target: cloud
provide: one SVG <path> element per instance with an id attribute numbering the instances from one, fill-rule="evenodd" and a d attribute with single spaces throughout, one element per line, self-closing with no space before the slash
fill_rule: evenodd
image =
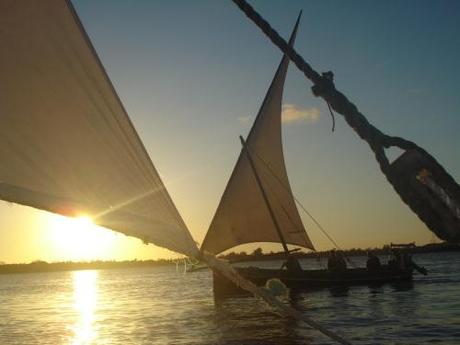
<path id="1" fill-rule="evenodd" d="M 316 122 L 319 118 L 320 114 L 320 109 L 313 107 L 307 108 L 298 106 L 294 104 L 284 104 L 282 111 L 282 122 L 287 124 L 302 123 L 302 122 L 307 123 L 312 123 Z"/>
<path id="2" fill-rule="evenodd" d="M 250 116 L 240 116 L 242 117 L 238 117 L 237 119 L 240 123 L 245 124 L 249 122 L 251 118 Z"/>
<path id="3" fill-rule="evenodd" d="M 316 122 L 319 118 L 320 114 L 320 109 L 313 107 L 307 108 L 298 106 L 294 104 L 284 104 L 282 108 L 282 122 L 287 124 L 302 123 L 312 123 Z M 252 116 L 241 116 L 236 119 L 242 124 L 247 124 L 251 122 Z"/>

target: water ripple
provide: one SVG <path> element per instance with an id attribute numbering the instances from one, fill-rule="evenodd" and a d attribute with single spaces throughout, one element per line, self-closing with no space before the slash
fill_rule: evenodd
<path id="1" fill-rule="evenodd" d="M 279 316 L 263 302 L 253 297 L 233 298 L 221 301 L 214 301 L 211 273 L 204 271 L 184 275 L 169 267 L 131 269 L 0 275 L 0 345 L 50 344 L 83 345 L 170 344 L 179 345 L 192 344 L 207 345 L 310 344 L 314 345 L 333 344 L 330 340 L 295 320 Z M 309 292 L 292 292 L 284 301 L 343 336 L 354 344 L 460 344 L 460 253 L 417 255 L 417 261 L 428 268 L 430 275 L 426 277 L 417 276 L 413 284 L 327 289 Z M 303 266 L 313 266 L 315 262 L 305 261 Z"/>

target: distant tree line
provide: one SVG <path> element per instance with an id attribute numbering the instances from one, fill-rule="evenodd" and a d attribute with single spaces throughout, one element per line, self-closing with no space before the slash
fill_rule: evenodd
<path id="1" fill-rule="evenodd" d="M 148 267 L 170 265 L 176 265 L 178 259 L 140 260 L 115 261 L 101 261 L 101 260 L 86 262 L 61 262 L 49 263 L 45 261 L 38 260 L 27 264 L 5 264 L 0 262 L 0 274 L 5 273 L 49 272 L 54 271 L 67 271 L 91 269 L 117 269 L 137 267 Z M 263 253 L 263 248 L 259 247 L 249 254 L 244 251 L 238 252 L 231 252 L 218 256 L 231 262 L 254 261 L 281 259 L 285 259 L 284 251 Z M 416 246 L 404 249 L 408 253 L 444 252 L 453 251 L 460 251 L 460 244 L 442 243 L 435 243 L 422 246 Z M 391 249 L 389 245 L 378 248 L 368 248 L 366 249 L 354 248 L 342 251 L 346 256 L 365 256 L 370 251 L 377 255 L 384 255 L 389 254 Z M 329 256 L 330 251 L 312 252 L 307 252 L 296 251 L 291 254 L 299 258 L 323 258 Z"/>
<path id="2" fill-rule="evenodd" d="M 16 273 L 39 272 L 64 271 L 94 269 L 115 269 L 137 267 L 146 267 L 168 265 L 175 265 L 176 260 L 172 259 L 146 260 L 138 260 L 117 261 L 103 261 L 99 260 L 87 262 L 61 262 L 49 263 L 45 261 L 38 260 L 27 264 L 0 264 L 0 273 Z"/>

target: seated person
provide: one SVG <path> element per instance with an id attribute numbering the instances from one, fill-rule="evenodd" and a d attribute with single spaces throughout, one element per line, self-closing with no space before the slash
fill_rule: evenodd
<path id="1" fill-rule="evenodd" d="M 339 254 L 337 257 L 337 267 L 338 271 L 342 272 L 347 270 L 347 266 L 344 255 L 343 254 Z"/>
<path id="2" fill-rule="evenodd" d="M 379 258 L 371 252 L 368 252 L 368 259 L 366 265 L 368 270 L 371 271 L 376 271 L 380 269 L 381 268 L 381 264 Z"/>
<path id="3" fill-rule="evenodd" d="M 332 272 L 342 272 L 346 270 L 347 266 L 343 256 L 344 255 L 338 254 L 334 251 L 332 251 L 328 260 L 328 270 Z"/>
<path id="4" fill-rule="evenodd" d="M 393 249 L 392 252 L 392 258 L 389 260 L 388 265 L 389 269 L 397 271 L 403 270 L 405 269 L 405 265 L 401 254 L 399 250 L 395 249 Z"/>
<path id="5" fill-rule="evenodd" d="M 287 260 L 283 263 L 281 267 L 283 269 L 285 266 L 287 270 L 289 272 L 301 272 L 302 270 L 300 264 L 296 258 L 292 256 L 289 256 Z"/>

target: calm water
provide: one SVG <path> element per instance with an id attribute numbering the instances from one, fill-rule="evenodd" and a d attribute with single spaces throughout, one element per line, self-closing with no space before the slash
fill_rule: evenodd
<path id="1" fill-rule="evenodd" d="M 188 274 L 177 273 L 174 267 L 151 268 L 0 275 L 0 344 L 76 344 L 220 344 L 335 344 L 319 333 L 295 321 L 275 315 L 263 302 L 251 297 L 234 298 L 216 302 L 213 297 L 211 273 L 204 271 Z M 415 260 L 429 269 L 430 275 L 426 277 L 416 276 L 414 283 L 406 286 L 385 285 L 379 288 L 355 287 L 344 289 L 328 289 L 292 295 L 284 300 L 355 344 L 460 344 L 460 253 L 416 255 Z M 313 260 L 302 262 L 305 267 L 319 264 Z"/>

